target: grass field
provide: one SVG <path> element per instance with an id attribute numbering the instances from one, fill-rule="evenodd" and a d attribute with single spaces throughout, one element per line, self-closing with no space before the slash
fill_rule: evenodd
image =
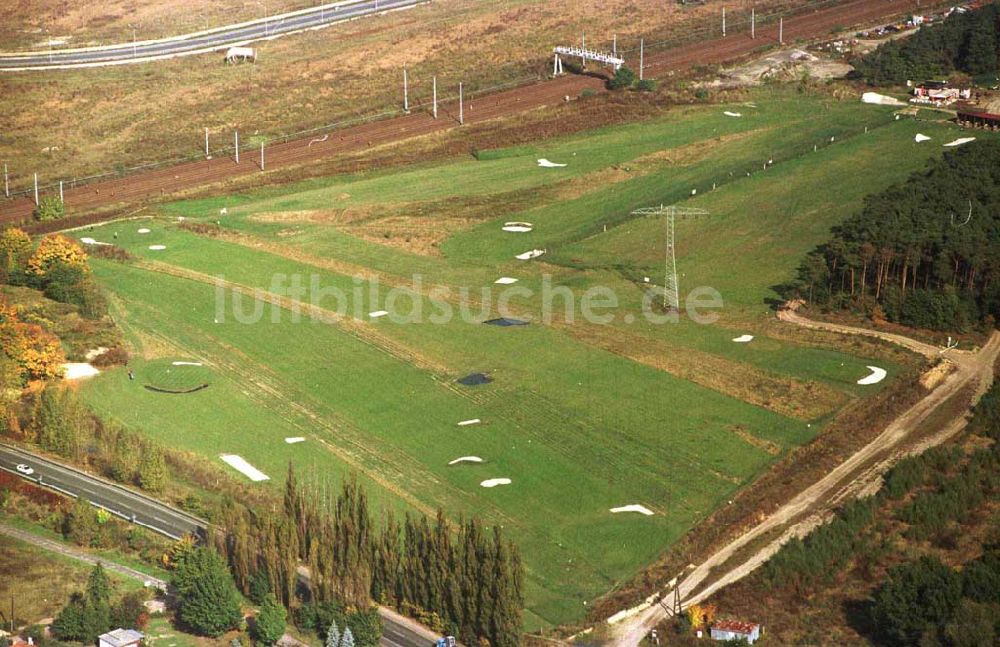
<path id="1" fill-rule="evenodd" d="M 43 550 L 16 539 L 0 535 L 0 597 L 4 602 L 0 616 L 0 622 L 5 628 L 9 626 L 11 594 L 15 601 L 14 613 L 17 624 L 34 624 L 41 620 L 54 617 L 66 603 L 72 593 L 84 589 L 91 567 L 78 561 Z M 141 583 L 109 573 L 114 589 L 118 593 L 141 588 Z"/>
<path id="2" fill-rule="evenodd" d="M 767 308 L 774 284 L 790 279 L 801 254 L 824 239 L 830 226 L 860 206 L 862 195 L 904 178 L 941 148 L 912 143 L 917 129 L 942 142 L 953 136 L 948 126 L 893 120 L 888 110 L 817 96 L 762 89 L 740 119 L 725 118 L 722 106 L 677 109 L 651 122 L 591 132 L 518 150 L 379 173 L 322 179 L 276 189 L 168 205 L 157 220 L 102 226 L 78 235 L 114 241 L 140 258 L 129 266 L 94 260 L 95 274 L 112 292 L 114 312 L 136 352 L 134 384 L 116 370 L 90 381 L 82 393 L 98 411 L 161 441 L 217 459 L 220 453 L 238 454 L 272 478 L 257 488 L 280 485 L 289 460 L 317 479 L 335 481 L 355 471 L 381 507 L 478 515 L 509 530 L 522 547 L 528 571 L 528 629 L 575 621 L 585 614 L 586 603 L 635 573 L 789 449 L 812 439 L 842 406 L 871 392 L 855 384 L 873 361 L 895 374 L 899 367 L 883 350 L 865 343 L 843 349 L 811 345 L 776 323 Z M 724 304 L 714 325 L 648 323 L 640 310 L 645 276 L 662 277 L 663 221 L 628 218 L 635 207 L 680 201 L 709 210 L 710 216 L 679 223 L 677 253 L 682 286 L 708 285 L 720 291 Z M 578 302 L 592 288 L 603 285 L 619 299 L 610 322 L 543 320 L 546 284 Z M 532 324 L 503 329 L 478 323 L 498 313 L 497 294 L 481 291 L 503 275 L 532 291 L 512 296 L 509 308 Z M 458 312 L 464 286 L 470 315 L 440 323 L 368 318 L 372 310 Z M 323 323 L 295 322 L 292 309 L 336 311 L 335 287 L 354 299 L 352 315 Z M 153 382 L 202 383 L 210 386 L 193 394 L 164 394 L 141 388 Z M 219 236 L 201 236 L 174 225 L 177 216 L 204 224 L 221 222 Z M 654 516 L 610 514 L 609 508 L 636 503 L 652 508 Z M 495 381 L 475 388 L 455 383 L 472 372 L 487 372 Z M 509 219 L 535 223 L 529 234 L 509 234 L 498 227 Z M 548 253 L 536 262 L 516 261 L 512 255 L 536 247 Z M 496 476 L 513 479 L 509 486 L 483 490 L 479 482 Z M 569 165 L 559 169 L 537 168 L 538 156 Z M 468 454 L 485 458 L 484 464 L 447 464 Z M 296 275 L 311 294 L 297 294 L 288 287 Z M 746 332 L 757 337 L 748 345 L 730 339 Z M 240 323 L 259 306 L 256 324 Z M 201 362 L 201 367 L 174 366 L 174 361 Z M 465 427 L 456 424 L 474 417 L 483 423 Z"/>

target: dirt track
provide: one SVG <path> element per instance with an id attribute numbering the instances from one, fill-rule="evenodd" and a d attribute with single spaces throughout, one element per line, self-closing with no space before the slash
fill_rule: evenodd
<path id="1" fill-rule="evenodd" d="M 259 172 L 259 152 L 241 153 L 241 164 L 228 157 L 194 161 L 67 189 L 64 197 L 69 208 L 76 213 L 119 205 L 127 205 L 157 199 L 182 190 Z M 439 119 L 433 119 L 425 106 L 418 106 L 411 114 L 330 132 L 326 141 L 314 141 L 323 137 L 291 141 L 271 146 L 265 152 L 266 169 L 281 168 L 363 151 L 369 148 L 457 127 L 457 104 L 439 104 Z M 562 102 L 566 96 L 576 97 L 585 89 L 604 91 L 601 79 L 584 76 L 565 76 L 467 100 L 464 109 L 466 123 L 482 122 Z M 646 75 L 654 78 L 700 65 L 719 63 L 739 58 L 777 40 L 777 25 L 758 28 L 755 40 L 744 34 L 702 41 L 646 56 Z M 784 24 L 786 42 L 829 34 L 834 27 L 874 22 L 884 18 L 905 14 L 918 5 L 915 0 L 851 0 L 836 7 L 788 18 Z M 33 202 L 24 197 L 0 202 L 0 223 L 13 223 L 30 218 Z"/>
<path id="2" fill-rule="evenodd" d="M 892 422 L 882 433 L 820 480 L 801 492 L 755 527 L 723 547 L 685 576 L 676 587 L 684 606 L 702 601 L 721 588 L 742 578 L 764 563 L 790 536 L 802 536 L 818 524 L 833 506 L 847 498 L 869 489 L 890 466 L 905 452 L 904 441 L 945 402 L 968 387 L 974 387 L 973 403 L 983 394 L 993 380 L 993 369 L 1000 354 L 1000 332 L 994 332 L 987 344 L 977 353 L 949 351 L 946 356 L 958 367 L 939 386 Z M 637 645 L 652 628 L 672 614 L 666 606 L 653 605 L 616 626 L 614 644 L 623 647 Z M 925 355 L 939 356 L 939 349 L 902 336 L 808 320 L 789 310 L 780 318 L 810 328 L 879 337 Z M 946 440 L 962 429 L 967 421 L 964 413 L 946 424 L 930 438 L 920 443 L 921 449 Z M 730 569 L 717 572 L 750 543 L 777 532 L 781 534 Z M 663 600 L 673 600 L 674 590 L 662 595 Z"/>

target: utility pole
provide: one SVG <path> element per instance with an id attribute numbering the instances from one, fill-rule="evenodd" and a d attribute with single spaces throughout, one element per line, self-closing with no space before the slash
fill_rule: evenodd
<path id="1" fill-rule="evenodd" d="M 722 6 L 722 36 L 726 38 L 726 8 Z"/>
<path id="2" fill-rule="evenodd" d="M 463 85 L 461 81 L 459 84 L 459 121 L 460 125 L 464 125 L 464 113 L 463 90 Z"/>
<path id="3" fill-rule="evenodd" d="M 751 8 L 751 38 L 755 40 L 755 8 Z"/>
<path id="4" fill-rule="evenodd" d="M 59 191 L 60 201 L 63 205 L 64 203 L 63 180 L 60 180 L 59 185 Z"/>
<path id="5" fill-rule="evenodd" d="M 683 218 L 708 215 L 707 211 L 697 208 L 658 205 L 658 207 L 641 208 L 631 212 L 633 216 L 661 217 L 665 216 L 667 221 L 667 235 L 665 261 L 665 268 L 663 306 L 668 313 L 679 313 L 679 286 L 676 267 L 675 244 L 675 221 L 678 216 Z"/>
<path id="6" fill-rule="evenodd" d="M 260 165 L 261 171 L 264 171 L 265 165 L 265 160 L 264 143 L 262 140 L 260 147 Z"/>
<path id="7" fill-rule="evenodd" d="M 206 158 L 210 158 L 209 147 L 209 129 L 205 126 L 205 154 Z"/>
<path id="8" fill-rule="evenodd" d="M 433 118 L 436 119 L 438 118 L 437 93 L 436 76 L 434 76 L 432 82 L 432 104 Z"/>
<path id="9" fill-rule="evenodd" d="M 38 186 L 38 178 L 37 173 L 34 173 L 34 201 L 37 207 L 39 205 Z"/>
<path id="10" fill-rule="evenodd" d="M 613 36 L 613 55 L 617 57 L 617 35 L 616 32 Z"/>
<path id="11" fill-rule="evenodd" d="M 783 33 L 783 17 L 779 17 L 779 44 L 784 44 Z"/>
<path id="12" fill-rule="evenodd" d="M 640 39 L 640 53 L 639 76 L 640 81 L 644 80 L 644 39 Z"/>
<path id="13" fill-rule="evenodd" d="M 234 138 L 235 160 L 238 165 L 240 161 L 239 156 L 239 142 L 238 131 L 234 131 Z"/>
<path id="14" fill-rule="evenodd" d="M 407 71 L 405 67 L 403 69 L 403 81 L 404 103 L 404 112 L 409 114 L 408 89 L 408 80 Z"/>
<path id="15" fill-rule="evenodd" d="M 10 198 L 9 187 L 8 168 L 6 162 L 4 165 L 4 179 L 5 193 L 5 197 Z"/>

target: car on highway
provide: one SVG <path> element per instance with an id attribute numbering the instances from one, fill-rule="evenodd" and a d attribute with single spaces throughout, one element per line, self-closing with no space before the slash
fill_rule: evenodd
<path id="1" fill-rule="evenodd" d="M 25 464 L 18 464 L 15 469 L 20 473 L 26 475 L 31 475 L 35 472 L 31 467 Z"/>

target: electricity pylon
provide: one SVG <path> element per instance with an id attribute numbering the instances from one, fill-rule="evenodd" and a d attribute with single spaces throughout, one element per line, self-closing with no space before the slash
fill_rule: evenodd
<path id="1" fill-rule="evenodd" d="M 632 216 L 665 216 L 667 220 L 667 235 L 665 255 L 665 265 L 664 296 L 663 305 L 665 309 L 679 312 L 679 284 L 677 276 L 675 250 L 675 221 L 678 216 L 683 218 L 708 215 L 709 212 L 704 209 L 671 205 L 641 208 L 633 211 Z"/>

